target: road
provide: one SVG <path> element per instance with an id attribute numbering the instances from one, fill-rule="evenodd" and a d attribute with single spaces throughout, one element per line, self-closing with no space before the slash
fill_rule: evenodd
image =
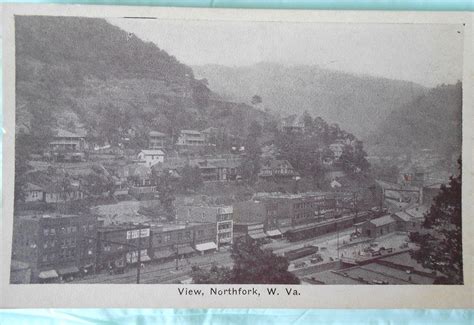
<path id="1" fill-rule="evenodd" d="M 140 271 L 140 283 L 173 283 L 189 277 L 193 266 L 208 267 L 214 264 L 221 266 L 232 266 L 232 262 L 229 251 L 221 251 L 219 252 L 195 256 L 185 259 L 180 259 L 178 265 L 178 270 L 176 270 L 176 261 L 161 263 L 151 262 L 147 264 Z M 72 281 L 71 283 L 136 283 L 137 273 L 137 268 L 128 268 L 124 274 L 110 274 L 107 272 L 96 274 Z"/>

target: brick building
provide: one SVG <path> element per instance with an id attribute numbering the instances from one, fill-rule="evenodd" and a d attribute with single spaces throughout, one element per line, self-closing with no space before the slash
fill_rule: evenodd
<path id="1" fill-rule="evenodd" d="M 28 264 L 31 270 L 31 282 L 35 283 L 42 282 L 56 282 L 67 279 L 73 276 L 91 271 L 95 261 L 95 243 L 94 238 L 99 222 L 96 216 L 86 215 L 32 215 L 28 216 L 14 216 L 12 260 L 23 262 Z"/>
<path id="2" fill-rule="evenodd" d="M 162 260 L 173 260 L 171 259 L 186 257 L 199 253 L 203 253 L 217 250 L 216 239 L 217 230 L 214 223 L 204 222 L 203 223 L 195 222 L 175 225 L 155 226 L 152 227 L 151 247 L 153 259 Z"/>
<path id="3" fill-rule="evenodd" d="M 215 242 L 219 248 L 222 246 L 231 245 L 233 242 L 233 206 L 179 206 L 177 209 L 177 219 L 181 222 L 204 222 L 213 223 L 216 228 L 216 235 Z"/>
<path id="4" fill-rule="evenodd" d="M 98 229 L 96 238 L 97 266 L 97 270 L 110 269 L 121 269 L 130 264 L 134 264 L 138 262 L 138 256 L 140 251 L 140 262 L 147 262 L 151 260 L 149 253 L 150 245 L 150 235 L 151 233 L 149 225 L 120 224 L 118 225 L 109 225 Z"/>

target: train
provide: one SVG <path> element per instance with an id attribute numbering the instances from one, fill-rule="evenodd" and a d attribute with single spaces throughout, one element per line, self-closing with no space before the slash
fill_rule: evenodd
<path id="1" fill-rule="evenodd" d="M 290 261 L 298 259 L 318 252 L 318 250 L 319 250 L 317 246 L 306 246 L 304 247 L 288 251 L 284 253 L 284 256 Z"/>
<path id="2" fill-rule="evenodd" d="M 356 214 L 351 214 L 351 215 L 320 222 L 306 226 L 300 227 L 296 229 L 291 229 L 285 232 L 284 235 L 290 242 L 294 242 L 316 237 L 352 227 L 356 223 L 362 222 L 369 219 L 374 218 L 371 212 L 367 211 Z"/>

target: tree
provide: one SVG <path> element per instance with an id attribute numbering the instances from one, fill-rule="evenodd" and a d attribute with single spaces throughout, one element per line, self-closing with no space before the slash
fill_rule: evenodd
<path id="1" fill-rule="evenodd" d="M 175 190 L 172 183 L 172 179 L 169 173 L 162 173 L 158 175 L 153 173 L 153 178 L 156 184 L 159 195 L 159 200 L 163 209 L 165 216 L 168 221 L 174 221 L 176 217 L 175 212 L 174 206 L 175 196 Z"/>
<path id="2" fill-rule="evenodd" d="M 24 134 L 18 134 L 16 137 L 15 158 L 14 193 L 14 205 L 20 202 L 24 202 L 25 198 L 25 191 L 26 181 L 25 176 L 27 171 L 31 169 L 27 162 L 28 160 L 28 146 L 27 144 L 28 140 L 28 136 Z"/>
<path id="3" fill-rule="evenodd" d="M 262 99 L 261 96 L 257 95 L 255 95 L 251 98 L 251 102 L 254 106 L 255 105 L 262 103 Z"/>
<path id="4" fill-rule="evenodd" d="M 227 267 L 220 267 L 213 265 L 209 270 L 201 268 L 198 266 L 192 266 L 192 276 L 194 284 L 231 284 L 232 270 Z"/>
<path id="5" fill-rule="evenodd" d="M 235 241 L 231 255 L 234 262 L 232 273 L 232 283 L 239 284 L 300 284 L 299 279 L 292 273 L 288 271 L 289 261 L 284 257 L 275 255 L 269 250 L 263 250 L 256 241 L 241 239 Z"/>
<path id="6" fill-rule="evenodd" d="M 88 192 L 94 195 L 99 196 L 107 192 L 109 196 L 113 196 L 115 189 L 115 184 L 113 180 L 110 176 L 106 175 L 102 172 L 103 173 L 96 172 L 92 172 L 85 177 L 85 187 Z M 66 192 L 67 187 L 67 183 L 63 180 L 63 187 Z"/>
<path id="7" fill-rule="evenodd" d="M 303 122 L 304 129 L 306 133 L 312 134 L 314 131 L 314 127 L 315 125 L 311 116 L 307 111 L 304 111 L 302 118 Z"/>
<path id="8" fill-rule="evenodd" d="M 188 165 L 184 166 L 181 172 L 180 186 L 184 191 L 193 190 L 197 190 L 203 183 L 203 181 L 199 167 L 195 166 L 196 167 L 189 166 L 191 165 Z"/>
<path id="9" fill-rule="evenodd" d="M 193 268 L 192 276 L 194 283 L 207 284 L 299 284 L 300 280 L 292 273 L 288 271 L 289 263 L 285 257 L 275 255 L 270 250 L 262 250 L 258 242 L 239 239 L 234 242 L 231 255 L 234 262 L 233 268 L 221 267 L 213 266 L 209 271 L 201 269 L 197 267 Z"/>
<path id="10" fill-rule="evenodd" d="M 445 284 L 463 284 L 463 278 L 462 237 L 462 227 L 461 212 L 462 208 L 461 199 L 462 178 L 460 170 L 459 176 L 455 177 L 451 177 L 448 186 L 443 185 L 440 190 L 425 218 L 423 226 L 425 231 L 418 233 L 411 234 L 411 239 L 419 245 L 419 249 L 413 252 L 413 257 L 425 267 L 441 272 L 442 275 L 436 280 L 436 283 Z M 458 161 L 461 171 L 461 160 Z"/>

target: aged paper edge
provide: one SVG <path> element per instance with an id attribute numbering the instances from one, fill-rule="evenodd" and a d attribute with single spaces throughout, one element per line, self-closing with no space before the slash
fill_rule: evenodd
<path id="1" fill-rule="evenodd" d="M 474 195 L 472 186 L 473 170 L 473 98 L 474 80 L 473 59 L 473 13 L 463 12 L 325 11 L 224 9 L 100 6 L 65 5 L 3 5 L 3 55 L 4 79 L 3 114 L 4 120 L 3 157 L 3 197 L 1 230 L 0 307 L 6 308 L 59 307 L 129 307 L 152 308 L 163 307 L 186 308 L 219 308 L 223 307 L 246 308 L 449 308 L 473 308 L 473 210 L 471 203 Z M 448 24 L 464 24 L 463 92 L 463 233 L 464 285 L 448 286 L 409 285 L 393 286 L 334 285 L 330 286 L 295 286 L 302 294 L 296 297 L 283 295 L 277 297 L 263 295 L 259 297 L 217 296 L 179 296 L 177 287 L 200 288 L 207 292 L 210 287 L 256 287 L 263 291 L 268 287 L 288 287 L 292 286 L 238 285 L 173 285 L 161 284 L 153 285 L 121 284 L 49 285 L 9 285 L 10 254 L 12 241 L 15 113 L 15 80 L 14 15 L 76 16 L 110 18 L 115 17 L 156 17 L 161 19 L 186 20 L 333 23 Z"/>

